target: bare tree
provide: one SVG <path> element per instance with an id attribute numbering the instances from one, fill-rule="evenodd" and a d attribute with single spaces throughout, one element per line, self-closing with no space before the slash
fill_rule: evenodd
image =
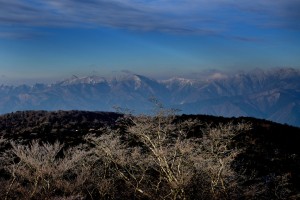
<path id="1" fill-rule="evenodd" d="M 237 186 L 237 175 L 235 171 L 231 168 L 231 163 L 242 150 L 235 147 L 232 143 L 233 138 L 239 133 L 247 131 L 251 129 L 251 125 L 246 123 L 239 123 L 237 124 L 229 123 L 227 124 L 220 124 L 214 127 L 208 125 L 204 132 L 201 145 L 201 162 L 199 162 L 205 170 L 210 177 L 210 185 L 213 196 L 217 199 L 221 197 L 223 198 L 228 197 L 228 199 L 232 198 L 230 195 L 231 190 L 233 193 Z"/>
<path id="2" fill-rule="evenodd" d="M 95 152 L 101 159 L 105 159 L 112 164 L 117 174 L 131 186 L 137 192 L 144 197 L 166 199 L 187 199 L 191 197 L 187 193 L 194 182 L 194 177 L 200 177 L 202 183 L 197 183 L 198 185 L 210 183 L 210 190 L 198 187 L 206 191 L 200 191 L 217 199 L 220 198 L 220 194 L 228 195 L 228 185 L 233 183 L 235 174 L 230 167 L 230 163 L 238 152 L 230 143 L 231 140 L 238 132 L 247 130 L 250 126 L 241 124 L 234 125 L 232 124 L 220 125 L 214 128 L 209 126 L 202 130 L 202 137 L 198 138 L 188 138 L 188 130 L 202 123 L 197 120 L 192 120 L 174 123 L 175 117 L 173 110 L 159 109 L 155 116 L 148 116 L 142 115 L 135 117 L 129 115 L 125 117 L 123 124 L 126 128 L 126 134 L 123 132 L 109 131 L 104 135 L 98 138 L 91 136 L 87 137 L 95 146 Z"/>
<path id="3" fill-rule="evenodd" d="M 232 142 L 236 135 L 250 129 L 251 125 L 246 123 L 210 125 L 205 124 L 196 119 L 179 121 L 174 110 L 165 109 L 159 105 L 154 116 L 141 115 L 137 116 L 125 115 L 119 122 L 118 129 L 104 128 L 101 136 L 91 135 L 85 137 L 88 144 L 68 148 L 57 141 L 53 144 L 40 142 L 35 140 L 28 144 L 10 143 L 11 149 L 5 152 L 0 156 L 2 169 L 8 173 L 10 178 L 1 182 L 6 184 L 1 189 L 1 199 L 132 199 L 235 199 L 238 187 L 238 176 L 231 167 L 232 162 L 240 152 Z M 284 190 L 286 186 L 284 180 L 280 180 L 274 189 L 276 197 L 281 198 L 289 191 Z M 0 139 L 0 143 L 9 144 L 7 140 Z"/>
<path id="4" fill-rule="evenodd" d="M 32 141 L 30 145 L 22 145 L 11 142 L 12 149 L 6 152 L 3 156 L 6 160 L 11 162 L 6 167 L 10 173 L 12 178 L 6 192 L 5 199 L 10 198 L 8 197 L 14 198 L 12 192 L 15 194 L 19 194 L 18 199 L 19 197 L 32 199 L 49 198 L 56 195 L 56 193 L 61 193 L 64 195 L 68 195 L 80 192 L 79 188 L 83 185 L 86 179 L 86 174 L 90 171 L 84 167 L 85 159 L 88 152 L 82 150 L 78 147 L 74 148 L 70 148 L 63 152 L 62 151 L 63 145 L 56 141 L 54 144 L 44 143 L 39 144 L 39 141 Z M 73 176 L 68 179 L 68 175 Z"/>

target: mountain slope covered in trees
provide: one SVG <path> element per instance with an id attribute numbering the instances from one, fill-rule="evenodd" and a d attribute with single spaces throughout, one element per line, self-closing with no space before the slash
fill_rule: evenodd
<path id="1" fill-rule="evenodd" d="M 171 112 L 163 110 L 151 117 L 142 115 L 138 116 L 133 116 L 114 113 L 78 111 L 58 111 L 54 112 L 40 111 L 31 111 L 11 113 L 0 116 L 1 182 L 1 198 L 15 199 L 28 197 L 32 199 L 57 198 L 74 199 L 78 198 L 91 199 L 95 198 L 114 199 L 134 198 L 139 199 L 221 199 L 278 199 L 299 199 L 300 172 L 300 151 L 298 147 L 300 140 L 300 129 L 263 120 L 245 117 L 237 118 L 227 118 L 202 115 L 175 115 Z"/>

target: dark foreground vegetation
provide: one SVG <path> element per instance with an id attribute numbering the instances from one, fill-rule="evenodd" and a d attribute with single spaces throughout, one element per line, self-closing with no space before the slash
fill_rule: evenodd
<path id="1" fill-rule="evenodd" d="M 250 118 L 226 118 L 198 115 L 186 115 L 176 116 L 170 110 L 159 109 L 155 116 L 135 116 L 112 113 L 76 111 L 59 111 L 55 112 L 35 111 L 18 112 L 0 116 L 0 199 L 133 199 L 300 199 L 300 193 L 300 129 L 267 121 Z"/>

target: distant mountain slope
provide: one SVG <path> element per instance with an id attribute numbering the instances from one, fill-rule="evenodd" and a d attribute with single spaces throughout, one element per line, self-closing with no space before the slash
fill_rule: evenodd
<path id="1" fill-rule="evenodd" d="M 213 71 L 204 74 L 192 79 L 178 78 L 172 78 L 168 80 L 159 81 L 148 78 L 144 76 L 128 73 L 111 78 L 105 78 L 96 76 L 84 77 L 79 78 L 74 76 L 67 80 L 50 85 L 38 84 L 31 86 L 26 85 L 16 86 L 0 86 L 0 113 L 7 113 L 20 110 L 70 110 L 113 111 L 114 106 L 131 109 L 138 113 L 144 112 L 149 113 L 153 107 L 148 98 L 155 97 L 167 107 L 179 108 L 183 114 L 205 114 L 230 117 L 233 116 L 248 116 L 272 120 L 277 122 L 300 126 L 300 71 L 295 69 L 287 68 L 264 71 L 262 70 L 257 70 L 247 73 L 226 74 L 218 71 Z"/>

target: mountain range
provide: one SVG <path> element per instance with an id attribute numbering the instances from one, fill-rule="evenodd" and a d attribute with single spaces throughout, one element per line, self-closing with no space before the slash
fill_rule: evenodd
<path id="1" fill-rule="evenodd" d="M 285 123 L 296 126 L 300 126 L 300 70 L 291 68 L 282 68 L 278 69 L 262 70 L 258 69 L 248 72 L 243 72 L 227 73 L 214 70 L 199 74 L 192 78 L 184 78 L 176 77 L 165 80 L 157 80 L 144 76 L 131 73 L 124 73 L 108 78 L 97 76 L 80 77 L 74 76 L 68 79 L 51 84 L 20 85 L 16 86 L 8 85 L 0 85 L 0 114 L 14 112 L 20 110 L 79 110 L 102 111 L 113 111 L 115 106 L 125 109 L 133 110 L 136 113 L 151 113 L 154 108 L 153 103 L 149 99 L 154 98 L 161 102 L 165 107 L 177 109 L 182 113 L 187 114 L 201 114 L 231 117 L 246 116 L 265 119 L 281 123 Z"/>

